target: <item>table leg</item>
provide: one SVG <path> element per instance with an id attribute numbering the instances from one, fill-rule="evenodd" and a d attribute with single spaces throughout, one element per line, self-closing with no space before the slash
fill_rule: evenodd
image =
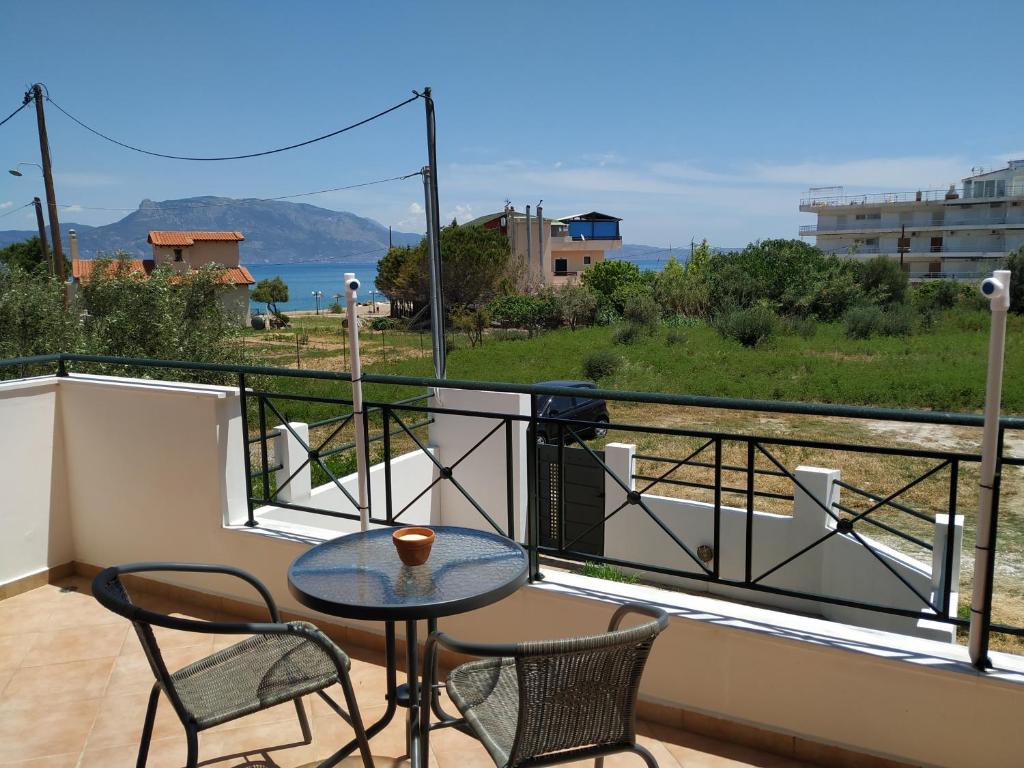
<path id="1" fill-rule="evenodd" d="M 386 695 L 387 707 L 381 718 L 371 725 L 366 727 L 366 736 L 370 739 L 385 728 L 392 720 L 397 710 L 398 698 L 395 628 L 394 622 L 388 621 L 385 625 L 386 683 Z M 354 751 L 358 746 L 358 741 L 354 738 L 321 763 L 321 768 L 335 765 Z"/>
<path id="2" fill-rule="evenodd" d="M 406 621 L 406 664 L 408 704 L 406 742 L 410 765 L 414 768 L 420 765 L 419 708 L 419 690 L 417 624 L 416 620 Z M 429 712 L 424 714 L 429 718 Z"/>

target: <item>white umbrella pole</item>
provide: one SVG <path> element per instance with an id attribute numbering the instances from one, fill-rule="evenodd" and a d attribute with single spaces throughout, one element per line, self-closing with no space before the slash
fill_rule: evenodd
<path id="1" fill-rule="evenodd" d="M 353 273 L 346 273 L 344 277 L 345 285 L 346 311 L 351 359 L 350 369 L 352 386 L 353 414 L 357 465 L 358 505 L 361 530 L 366 531 L 369 525 L 368 490 L 368 473 L 364 424 L 365 416 L 363 406 L 357 308 L 357 294 L 360 284 Z"/>
<path id="2" fill-rule="evenodd" d="M 983 294 L 990 299 L 991 319 L 987 380 L 979 487 L 979 496 L 976 535 L 973 587 L 968 648 L 972 664 L 980 670 L 988 666 L 988 646 L 986 621 L 991 603 L 991 577 L 995 543 L 992 534 L 995 522 L 993 514 L 995 473 L 999 448 L 998 441 L 1006 323 L 1010 300 L 1009 292 L 1011 273 L 1007 270 L 999 270 L 983 282 L 981 288 Z"/>

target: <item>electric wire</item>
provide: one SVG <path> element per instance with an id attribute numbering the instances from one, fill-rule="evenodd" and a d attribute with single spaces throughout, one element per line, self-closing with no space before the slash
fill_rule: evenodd
<path id="1" fill-rule="evenodd" d="M 20 106 L 0 122 L 0 126 L 4 125 L 7 122 L 11 119 L 29 104 L 30 102 L 26 101 Z"/>
<path id="2" fill-rule="evenodd" d="M 19 207 L 0 215 L 0 219 L 14 214 L 20 211 L 33 205 L 35 201 L 31 201 Z"/>
<path id="3" fill-rule="evenodd" d="M 133 151 L 151 156 L 168 159 L 190 161 L 221 161 L 247 159 L 275 154 L 302 147 L 331 138 L 373 121 L 399 109 L 420 98 L 418 94 L 373 115 L 334 131 L 311 139 L 286 146 L 263 151 L 231 156 L 182 156 L 146 150 L 115 139 L 90 126 L 70 113 L 53 100 L 47 93 L 46 98 L 55 108 L 81 127 L 111 143 Z"/>

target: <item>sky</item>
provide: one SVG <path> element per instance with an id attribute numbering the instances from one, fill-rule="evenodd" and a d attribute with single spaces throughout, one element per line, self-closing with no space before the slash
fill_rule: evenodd
<path id="1" fill-rule="evenodd" d="M 442 218 L 462 221 L 501 209 L 507 198 L 520 210 L 541 200 L 549 217 L 596 210 L 621 216 L 624 241 L 663 247 L 703 239 L 728 248 L 771 237 L 796 237 L 798 225 L 814 221 L 797 206 L 809 186 L 842 185 L 848 193 L 945 187 L 977 167 L 995 168 L 1024 155 L 1024 101 L 1019 96 L 1021 60 L 1015 32 L 1024 26 L 1022 2 L 728 2 L 412 2 L 70 2 L 55 0 L 41 19 L 38 5 L 8 2 L 0 11 L 0 120 L 18 106 L 28 85 L 42 81 L 54 103 L 112 138 L 158 152 L 189 155 L 239 154 L 295 143 L 373 115 L 429 85 L 437 102 L 438 176 Z M 46 104 L 60 220 L 97 225 L 120 219 L 144 199 L 163 200 L 195 196 L 274 197 L 388 178 L 416 171 L 427 162 L 423 102 L 417 101 L 381 119 L 328 141 L 261 159 L 204 163 L 158 159 L 122 149 L 89 133 Z M 424 230 L 422 181 L 416 178 L 300 199 L 305 202 L 367 216 L 406 232 Z M 17 208 L 43 192 L 37 168 L 22 166 L 24 177 L 0 176 L 0 229 L 33 229 L 33 210 Z M 27 108 L 0 129 L 0 166 L 40 161 L 34 115 Z"/>

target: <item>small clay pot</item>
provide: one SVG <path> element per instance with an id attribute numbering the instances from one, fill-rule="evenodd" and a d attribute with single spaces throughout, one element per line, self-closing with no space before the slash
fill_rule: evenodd
<path id="1" fill-rule="evenodd" d="M 392 536 L 393 542 L 403 563 L 408 566 L 416 566 L 424 564 L 429 557 L 435 536 L 431 529 L 423 527 L 407 527 L 395 530 Z"/>

